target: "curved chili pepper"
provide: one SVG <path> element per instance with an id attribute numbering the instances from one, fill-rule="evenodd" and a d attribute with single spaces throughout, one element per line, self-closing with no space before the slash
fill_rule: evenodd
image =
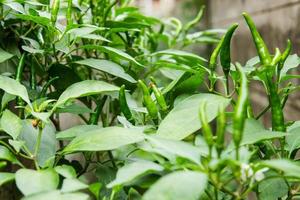
<path id="1" fill-rule="evenodd" d="M 211 156 L 211 151 L 213 144 L 213 134 L 210 126 L 207 120 L 206 113 L 206 102 L 204 102 L 200 104 L 199 116 L 202 128 L 202 132 L 205 140 L 209 148 L 209 153 Z"/>
<path id="2" fill-rule="evenodd" d="M 151 81 L 150 86 L 156 98 L 157 102 L 161 108 L 164 112 L 168 110 L 168 107 L 164 97 L 162 93 L 157 87 L 155 83 L 155 79 L 154 81 L 153 77 L 150 78 L 152 82 Z"/>
<path id="3" fill-rule="evenodd" d="M 240 77 L 240 81 L 239 94 L 236 105 L 234 110 L 233 123 L 233 141 L 235 145 L 236 149 L 236 154 L 237 160 L 239 157 L 239 146 L 243 136 L 244 126 L 247 113 L 248 99 L 249 92 L 248 91 L 248 86 L 246 74 L 243 71 L 241 66 L 240 65 L 236 65 L 236 67 L 239 73 Z"/>
<path id="4" fill-rule="evenodd" d="M 193 20 L 189 22 L 185 25 L 184 30 L 187 31 L 194 26 L 200 21 L 202 17 L 204 12 L 205 6 L 201 6 L 201 7 L 197 15 Z"/>
<path id="5" fill-rule="evenodd" d="M 46 95 L 46 91 L 47 93 L 48 88 L 55 80 L 59 79 L 59 76 L 56 76 L 52 78 L 48 81 L 46 83 L 43 87 L 40 93 L 39 97 L 42 98 L 40 97 L 45 97 Z"/>
<path id="6" fill-rule="evenodd" d="M 216 141 L 216 148 L 219 158 L 221 154 L 221 153 L 224 149 L 225 145 L 224 140 L 225 142 L 225 138 L 226 120 L 225 109 L 222 107 L 220 107 L 218 113 L 217 121 L 217 125 L 216 136 L 217 136 Z"/>
<path id="7" fill-rule="evenodd" d="M 51 21 L 54 26 L 57 20 L 57 17 L 60 5 L 60 0 L 53 0 L 53 2 L 51 8 Z"/>
<path id="8" fill-rule="evenodd" d="M 244 19 L 245 19 L 247 23 L 251 33 L 257 50 L 260 60 L 261 64 L 266 65 L 272 64 L 271 63 L 271 57 L 267 47 L 265 44 L 265 43 L 258 31 L 253 21 L 250 16 L 246 13 L 245 12 L 243 13 Z"/>
<path id="9" fill-rule="evenodd" d="M 276 48 L 275 50 L 275 54 L 272 59 L 271 65 L 274 66 L 278 64 L 280 62 L 281 58 L 281 53 L 279 49 L 280 48 Z"/>
<path id="10" fill-rule="evenodd" d="M 211 72 L 215 71 L 217 60 L 219 53 L 221 49 L 222 45 L 224 41 L 224 36 L 223 36 L 214 50 L 211 55 L 209 62 L 209 68 Z"/>
<path id="11" fill-rule="evenodd" d="M 119 100 L 121 112 L 122 112 L 127 120 L 133 124 L 135 123 L 131 112 L 128 106 L 126 98 L 125 89 L 125 85 L 122 85 L 119 91 Z"/>
<path id="12" fill-rule="evenodd" d="M 292 44 L 290 40 L 288 38 L 287 42 L 287 46 L 284 52 L 282 53 L 281 58 L 281 59 L 278 66 L 279 72 L 280 72 L 283 67 L 285 62 L 290 54 L 292 49 Z"/>
<path id="13" fill-rule="evenodd" d="M 158 110 L 156 106 L 156 105 L 152 99 L 148 89 L 144 82 L 140 80 L 139 79 L 138 83 L 141 88 L 143 92 L 143 100 L 144 104 L 146 107 L 150 116 L 152 117 L 150 118 L 156 119 L 158 116 Z"/>
<path id="14" fill-rule="evenodd" d="M 238 25 L 239 24 L 235 23 L 228 29 L 225 35 L 221 46 L 220 53 L 220 59 L 223 71 L 225 75 L 226 79 L 228 79 L 228 75 L 230 70 L 231 60 L 231 55 L 230 50 L 231 44 L 230 46 L 231 40 L 231 39 L 235 30 L 237 29 Z"/>

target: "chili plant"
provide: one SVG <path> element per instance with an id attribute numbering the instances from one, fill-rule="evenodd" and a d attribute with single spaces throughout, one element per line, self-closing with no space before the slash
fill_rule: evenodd
<path id="1" fill-rule="evenodd" d="M 297 162 L 297 152 L 300 146 L 298 140 L 299 122 L 286 122 L 283 110 L 289 95 L 299 88 L 289 80 L 300 77 L 288 73 L 290 69 L 297 67 L 300 61 L 298 55 L 291 55 L 291 42 L 287 41 L 287 47 L 282 54 L 278 48 L 271 54 L 248 14 L 243 15 L 253 37 L 258 56 L 248 61 L 245 66 L 231 60 L 231 40 L 239 24 L 233 24 L 227 31 L 217 30 L 194 31 L 204 12 L 203 7 L 193 20 L 183 25 L 176 17 L 165 21 L 144 15 L 127 0 L 114 1 L 108 0 L 95 1 L 91 0 L 71 1 L 2 1 L 0 16 L 1 22 L 0 81 L 1 95 L 0 186 L 16 186 L 16 199 L 145 199 L 163 200 L 168 199 L 246 199 L 254 196 L 260 199 L 294 199 L 299 193 L 300 166 Z M 261 113 L 254 113 L 249 95 L 249 87 L 254 80 L 259 80 L 265 88 L 270 104 Z M 200 43 L 217 44 L 208 60 L 186 50 L 189 45 Z M 272 127 L 263 126 L 259 120 L 270 108 L 272 115 Z M 62 130 L 70 120 L 70 114 L 80 118 L 81 123 Z M 220 88 L 215 85 L 225 86 Z"/>

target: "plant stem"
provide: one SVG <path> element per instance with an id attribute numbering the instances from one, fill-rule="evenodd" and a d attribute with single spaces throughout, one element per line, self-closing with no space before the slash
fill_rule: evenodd
<path id="1" fill-rule="evenodd" d="M 37 128 L 39 129 L 37 138 L 35 147 L 34 152 L 34 160 L 36 168 L 39 169 L 39 166 L 37 162 L 37 158 L 38 152 L 40 148 L 42 133 L 43 129 L 41 127 Z"/>

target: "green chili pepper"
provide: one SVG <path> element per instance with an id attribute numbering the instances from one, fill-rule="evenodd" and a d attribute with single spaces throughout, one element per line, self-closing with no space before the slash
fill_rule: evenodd
<path id="1" fill-rule="evenodd" d="M 168 107 L 164 97 L 162 93 L 157 87 L 155 83 L 155 79 L 154 81 L 153 77 L 150 78 L 152 82 L 150 83 L 150 87 L 152 90 L 156 98 L 157 102 L 161 108 L 164 112 L 168 110 Z"/>
<path id="2" fill-rule="evenodd" d="M 189 22 L 185 25 L 184 29 L 186 32 L 191 28 L 195 26 L 201 19 L 203 15 L 205 7 L 206 6 L 202 6 L 199 11 L 197 15 L 193 20 Z"/>
<path id="3" fill-rule="evenodd" d="M 213 134 L 210 126 L 207 120 L 206 113 L 206 102 L 204 102 L 200 104 L 199 116 L 201 123 L 203 136 L 207 143 L 210 150 L 210 152 L 213 145 Z"/>
<path id="4" fill-rule="evenodd" d="M 59 76 L 56 76 L 52 78 L 48 81 L 46 83 L 43 87 L 40 93 L 39 97 L 41 98 L 46 96 L 46 93 L 49 87 L 55 80 L 59 79 Z"/>
<path id="5" fill-rule="evenodd" d="M 15 80 L 19 82 L 21 82 L 22 77 L 24 68 L 25 60 L 25 53 L 23 53 L 20 58 L 17 68 Z"/>
<path id="6" fill-rule="evenodd" d="M 156 119 L 158 114 L 158 110 L 156 106 L 156 105 L 152 99 L 148 89 L 144 82 L 140 80 L 139 79 L 138 83 L 141 88 L 143 92 L 143 101 L 148 111 L 150 116 L 154 119 Z"/>
<path id="7" fill-rule="evenodd" d="M 89 124 L 96 125 L 98 124 L 99 118 L 100 115 L 103 107 L 106 101 L 107 97 L 108 96 L 104 96 L 97 104 L 96 108 L 95 109 L 94 113 L 92 113 L 89 120 Z"/>
<path id="8" fill-rule="evenodd" d="M 278 47 L 277 49 L 276 47 L 275 51 L 275 55 L 273 57 L 271 64 L 273 66 L 275 66 L 280 62 L 281 58 L 281 53 Z"/>
<path id="9" fill-rule="evenodd" d="M 277 87 L 276 84 L 273 83 L 270 77 L 267 77 L 269 92 L 269 100 L 271 108 L 272 122 L 272 130 L 277 131 L 286 131 L 286 128 L 284 122 L 284 118 L 283 111 L 282 111 L 280 98 L 277 91 Z"/>
<path id="10" fill-rule="evenodd" d="M 56 22 L 57 21 L 57 17 L 60 5 L 60 0 L 53 0 L 51 8 L 51 21 L 54 26 Z"/>
<path id="11" fill-rule="evenodd" d="M 223 71 L 225 75 L 226 79 L 228 79 L 228 75 L 230 70 L 231 60 L 231 55 L 230 50 L 231 44 L 231 39 L 235 30 L 237 29 L 238 25 L 239 24 L 235 23 L 228 29 L 225 35 L 221 46 L 220 53 L 220 59 Z"/>
<path id="12" fill-rule="evenodd" d="M 224 40 L 224 37 L 222 37 L 218 44 L 212 53 L 209 61 L 209 67 L 211 71 L 211 74 L 214 70 L 215 71 L 217 60 L 219 54 Z"/>
<path id="13" fill-rule="evenodd" d="M 68 0 L 67 15 L 66 13 L 67 24 L 68 26 L 72 25 L 72 0 Z"/>
<path id="14" fill-rule="evenodd" d="M 239 157 L 239 146 L 242 139 L 243 135 L 244 126 L 247 113 L 248 99 L 248 94 L 249 94 L 248 90 L 248 86 L 246 74 L 243 71 L 242 67 L 238 64 L 236 67 L 239 73 L 240 77 L 240 81 L 239 94 L 237 102 L 234 110 L 233 123 L 233 141 L 235 145 L 236 149 L 236 154 L 238 160 Z"/>
<path id="15" fill-rule="evenodd" d="M 133 124 L 135 123 L 131 112 L 128 106 L 125 93 L 125 85 L 122 85 L 119 91 L 119 100 L 121 112 L 122 112 L 127 120 Z"/>
<path id="16" fill-rule="evenodd" d="M 287 46 L 284 52 L 282 53 L 281 58 L 281 59 L 278 66 L 279 72 L 280 72 L 283 67 L 286 60 L 290 54 L 291 53 L 292 45 L 290 40 L 287 40 Z"/>
<path id="17" fill-rule="evenodd" d="M 266 65 L 272 64 L 271 63 L 271 57 L 268 50 L 267 46 L 266 46 L 264 41 L 261 36 L 257 30 L 257 29 L 253 21 L 250 16 L 246 13 L 244 11 L 243 15 L 247 23 L 250 30 L 256 47 L 260 60 L 261 64 Z"/>
<path id="18" fill-rule="evenodd" d="M 31 89 L 35 90 L 36 88 L 36 75 L 35 66 L 32 64 L 31 63 L 30 70 L 31 70 L 30 75 L 30 83 Z"/>
<path id="19" fill-rule="evenodd" d="M 217 124 L 216 137 L 217 135 L 216 142 L 216 148 L 219 158 L 221 154 L 225 147 L 225 142 L 224 144 L 225 138 L 226 120 L 225 110 L 222 106 L 221 108 L 219 108 L 217 120 Z"/>

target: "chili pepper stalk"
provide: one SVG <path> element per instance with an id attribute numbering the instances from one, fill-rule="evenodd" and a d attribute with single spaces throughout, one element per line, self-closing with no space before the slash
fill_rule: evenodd
<path id="1" fill-rule="evenodd" d="M 208 145 L 209 149 L 209 156 L 211 159 L 212 148 L 214 143 L 213 138 L 213 134 L 210 126 L 207 120 L 206 113 L 206 102 L 204 102 L 200 104 L 199 115 L 200 120 L 202 128 L 202 131 L 204 138 L 206 141 Z"/>
<path id="2" fill-rule="evenodd" d="M 220 107 L 218 113 L 217 121 L 217 125 L 216 136 L 217 136 L 216 141 L 216 148 L 218 156 L 219 158 L 221 154 L 225 147 L 225 138 L 226 120 L 225 109 L 222 107 Z"/>
<path id="3" fill-rule="evenodd" d="M 24 52 L 21 56 L 17 67 L 15 80 L 19 82 L 20 84 L 21 82 L 24 69 L 25 61 L 25 54 Z M 24 112 L 24 108 L 22 108 L 20 107 L 24 106 L 24 102 L 19 96 L 17 99 L 17 104 L 20 108 L 19 107 L 19 117 L 22 118 L 23 118 Z"/>

